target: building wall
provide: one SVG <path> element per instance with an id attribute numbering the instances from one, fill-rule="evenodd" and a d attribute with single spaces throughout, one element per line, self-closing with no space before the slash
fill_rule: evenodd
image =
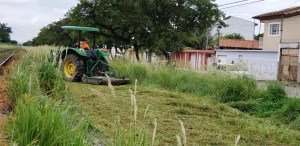
<path id="1" fill-rule="evenodd" d="M 200 52 L 195 51 L 193 52 L 180 52 L 172 54 L 172 62 L 176 63 L 176 64 L 178 67 L 187 68 L 195 70 L 201 70 L 203 71 L 207 69 L 207 66 L 212 66 L 212 65 L 215 61 L 215 53 L 214 51 L 210 52 L 198 51 Z"/>
<path id="2" fill-rule="evenodd" d="M 297 16 L 286 18 L 283 19 L 282 30 L 282 42 L 300 42 L 300 28 L 299 30 L 300 22 L 300 15 L 298 16 Z M 264 31 L 263 46 L 263 50 L 278 51 L 279 46 L 281 37 L 280 35 L 276 36 L 270 36 L 269 33 L 269 27 L 270 23 L 281 23 L 281 21 L 280 19 L 276 19 L 274 20 L 267 20 L 263 21 L 265 24 Z"/>
<path id="3" fill-rule="evenodd" d="M 217 50 L 216 53 L 216 62 L 218 62 L 218 60 L 221 60 L 221 64 L 231 64 L 233 60 L 233 62 L 242 68 L 246 71 L 250 73 L 255 79 L 260 80 L 277 80 L 278 66 L 278 61 L 279 63 L 278 56 L 278 52 L 274 51 L 273 52 L 269 51 L 258 51 L 260 50 L 254 51 L 230 50 Z"/>
<path id="4" fill-rule="evenodd" d="M 279 19 L 275 20 L 270 20 L 262 21 L 265 23 L 264 27 L 264 31 L 263 46 L 263 50 L 270 51 L 278 51 L 278 49 L 280 41 L 280 34 L 276 36 L 270 36 L 269 33 L 269 27 L 270 23 L 279 23 L 282 21 Z"/>
<path id="5" fill-rule="evenodd" d="M 283 22 L 283 36 L 282 41 L 285 42 L 300 42 L 300 15 L 292 17 L 288 18 L 285 18 Z"/>
<path id="6" fill-rule="evenodd" d="M 221 28 L 220 33 L 220 35 L 224 35 L 228 34 L 237 33 L 241 34 L 245 39 L 246 40 L 253 40 L 254 30 L 254 22 L 253 22 L 239 18 L 231 16 L 229 19 L 224 20 L 224 21 L 228 26 L 229 27 Z M 214 35 L 217 34 L 217 30 L 216 27 L 214 27 L 211 32 L 213 36 Z"/>

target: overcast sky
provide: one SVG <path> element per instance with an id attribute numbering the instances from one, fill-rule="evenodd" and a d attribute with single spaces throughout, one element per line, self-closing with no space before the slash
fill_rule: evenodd
<path id="1" fill-rule="evenodd" d="M 0 0 L 0 23 L 7 23 L 12 29 L 13 33 L 10 38 L 19 42 L 24 42 L 30 40 L 37 35 L 40 29 L 50 23 L 58 20 L 64 17 L 64 15 L 69 9 L 77 4 L 79 0 Z M 243 4 L 243 3 L 239 3 L 223 6 L 219 8 L 225 12 L 227 16 L 234 16 L 242 18 L 248 20 L 253 21 L 252 17 L 259 14 L 272 11 L 283 9 L 288 7 L 299 6 L 300 4 L 300 0 L 264 0 L 264 1 L 256 3 L 246 5 L 242 6 L 232 7 L 233 5 Z M 242 0 L 215 0 L 220 5 L 222 5 L 234 2 L 240 1 Z M 257 1 L 258 0 L 245 0 L 244 3 Z M 225 8 L 227 7 L 231 7 L 233 8 Z"/>

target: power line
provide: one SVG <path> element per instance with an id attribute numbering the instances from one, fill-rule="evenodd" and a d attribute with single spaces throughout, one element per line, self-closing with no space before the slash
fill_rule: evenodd
<path id="1" fill-rule="evenodd" d="M 220 6 L 220 7 L 233 4 L 239 3 L 247 1 L 250 1 L 248 0 L 242 0 L 234 2 L 233 2 L 221 5 Z"/>
<path id="2" fill-rule="evenodd" d="M 247 3 L 236 5 L 223 8 L 219 8 L 222 9 L 226 9 L 236 7 L 250 4 L 260 2 L 265 0 L 258 0 L 256 1 L 255 1 Z"/>

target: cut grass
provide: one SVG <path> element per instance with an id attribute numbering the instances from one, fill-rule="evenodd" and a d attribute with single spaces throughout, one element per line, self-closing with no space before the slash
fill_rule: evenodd
<path id="1" fill-rule="evenodd" d="M 137 104 L 139 108 L 138 113 L 138 121 L 141 121 L 144 112 L 150 103 L 150 107 L 148 112 L 149 124 L 148 135 L 151 137 L 154 125 L 150 123 L 157 118 L 157 128 L 155 145 L 176 145 L 176 135 L 181 135 L 181 129 L 178 120 L 182 121 L 186 130 L 187 145 L 234 145 L 236 136 L 241 135 L 239 144 L 244 145 L 296 145 L 300 143 L 300 131 L 292 130 L 287 127 L 282 125 L 278 126 L 270 120 L 266 118 L 256 118 L 243 113 L 224 104 L 206 98 L 202 98 L 192 95 L 163 90 L 153 87 L 148 87 L 140 85 L 137 90 Z M 105 133 L 106 140 L 113 141 L 117 128 L 119 117 L 122 126 L 129 130 L 131 119 L 131 106 L 129 88 L 135 88 L 132 86 L 121 86 L 115 87 L 116 97 L 115 99 L 107 86 L 96 86 L 79 83 L 68 83 L 69 88 L 72 89 L 77 96 L 77 102 L 84 110 L 87 114 L 95 128 Z"/>

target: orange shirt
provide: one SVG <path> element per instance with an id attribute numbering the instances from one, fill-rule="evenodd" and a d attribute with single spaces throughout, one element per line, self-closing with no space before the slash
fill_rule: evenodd
<path id="1" fill-rule="evenodd" d="M 85 49 L 90 49 L 89 45 L 88 45 L 87 41 L 81 41 L 80 44 L 80 48 Z"/>

